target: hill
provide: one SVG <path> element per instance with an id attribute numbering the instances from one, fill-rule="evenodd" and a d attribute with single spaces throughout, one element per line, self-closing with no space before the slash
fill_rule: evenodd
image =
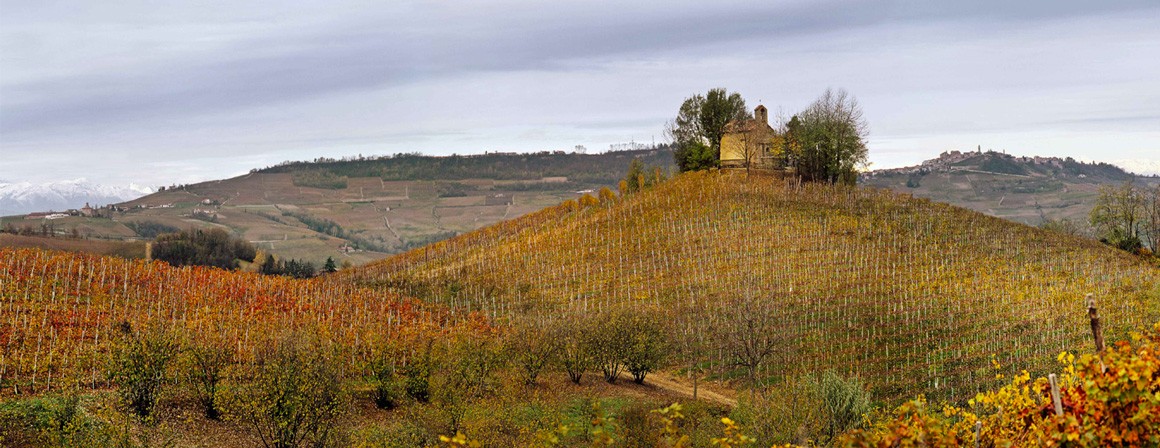
<path id="1" fill-rule="evenodd" d="M 159 229 L 222 227 L 279 257 L 305 259 L 319 266 L 328 257 L 358 265 L 515 217 L 580 196 L 577 191 L 597 190 L 605 186 L 614 188 L 633 158 L 668 169 L 672 164 L 672 153 L 664 148 L 615 152 L 588 155 L 567 153 L 501 154 L 437 157 L 404 154 L 387 157 L 289 162 L 234 178 L 187 185 L 175 185 L 148 196 L 98 209 L 95 217 L 71 216 L 51 220 L 58 231 L 103 239 L 131 240 L 151 237 Z M 40 226 L 41 220 L 7 219 L 4 224 Z"/>
<path id="2" fill-rule="evenodd" d="M 775 349 L 759 375 L 770 380 L 831 369 L 866 379 L 880 398 L 896 399 L 921 393 L 937 398 L 964 398 L 994 383 L 993 359 L 1012 374 L 1023 368 L 1042 372 L 1059 351 L 1088 349 L 1083 297 L 1092 292 L 1100 304 L 1112 338 L 1122 336 L 1127 328 L 1144 328 L 1160 316 L 1160 272 L 1140 260 L 1092 241 L 1056 234 L 945 204 L 878 189 L 804 185 L 775 178 L 701 172 L 688 173 L 624 200 L 569 202 L 343 273 L 332 280 L 391 290 L 462 310 L 479 311 L 500 319 L 536 315 L 551 319 L 623 306 L 651 305 L 666 310 L 671 338 L 683 354 L 676 364 L 706 366 L 726 377 L 737 374 L 717 345 L 745 313 L 770 315 L 773 331 L 740 337 L 773 338 Z M 693 350 L 696 341 L 710 341 L 708 348 Z"/>
<path id="3" fill-rule="evenodd" d="M 1068 220 L 1086 225 L 1101 185 L 1120 184 L 1134 179 L 1139 182 L 1154 183 L 1160 180 L 1137 176 L 1111 164 L 1079 162 L 1071 158 L 1041 157 L 1019 157 L 992 151 L 961 152 L 950 151 L 917 166 L 873 171 L 859 179 L 862 185 L 889 189 L 952 204 L 1029 225 L 1038 225 L 1047 220 Z"/>

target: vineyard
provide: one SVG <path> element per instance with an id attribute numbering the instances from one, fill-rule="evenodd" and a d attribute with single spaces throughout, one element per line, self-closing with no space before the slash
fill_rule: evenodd
<path id="1" fill-rule="evenodd" d="M 104 387 L 110 344 L 119 328 L 157 326 L 195 342 L 210 336 L 228 341 L 242 362 L 253 357 L 253 349 L 285 329 L 317 328 L 332 340 L 341 342 L 352 358 L 366 352 L 366 346 L 401 329 L 437 328 L 450 321 L 450 317 L 425 305 L 387 293 L 317 281 L 306 281 L 198 267 L 174 268 L 160 262 L 148 262 L 29 249 L 2 248 L 0 256 L 0 395 L 36 393 L 76 385 Z"/>
<path id="2" fill-rule="evenodd" d="M 730 309 L 749 298 L 770 305 L 777 327 L 777 354 L 761 366 L 761 377 L 773 379 L 830 369 L 865 379 L 877 397 L 893 401 L 921 393 L 933 398 L 963 399 L 995 384 L 994 362 L 1010 370 L 1045 371 L 1060 350 L 1091 349 L 1084 316 L 1084 295 L 1093 294 L 1108 325 L 1109 338 L 1122 338 L 1128 329 L 1147 327 L 1160 317 L 1160 274 L 1153 266 L 1095 242 L 1044 231 L 959 208 L 882 190 L 801 184 L 784 179 L 712 173 L 691 173 L 625 198 L 583 198 L 410 252 L 338 276 L 331 281 L 391 290 L 459 310 L 479 312 L 500 321 L 529 314 L 554 319 L 616 307 L 644 305 L 665 310 L 673 339 L 703 341 L 719 335 Z M 724 353 L 712 349 L 680 350 L 678 364 L 708 366 L 719 375 L 731 375 Z"/>

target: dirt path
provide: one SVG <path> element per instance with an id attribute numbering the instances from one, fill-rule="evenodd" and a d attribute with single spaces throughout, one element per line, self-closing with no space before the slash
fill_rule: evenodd
<path id="1" fill-rule="evenodd" d="M 678 377 L 665 372 L 659 372 L 650 374 L 646 376 L 644 386 L 650 386 L 671 393 L 689 398 L 693 398 L 693 388 L 690 384 L 686 384 L 683 378 Z M 737 407 L 737 400 L 720 393 L 708 390 L 700 384 L 697 390 L 697 399 L 706 401 L 730 407 Z M 622 372 L 619 377 L 621 381 L 632 382 L 632 376 Z"/>

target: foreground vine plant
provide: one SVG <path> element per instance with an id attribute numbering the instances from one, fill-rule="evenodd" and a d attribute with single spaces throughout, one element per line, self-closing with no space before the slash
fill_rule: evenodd
<path id="1" fill-rule="evenodd" d="M 1149 332 L 1132 334 L 1129 341 L 1120 341 L 1102 353 L 1102 359 L 1092 353 L 1078 357 L 1065 351 L 1057 357 L 1063 371 L 1059 378 L 1062 414 L 1056 416 L 1047 377 L 1034 379 L 1025 371 L 1015 376 L 1009 384 L 997 390 L 979 394 L 964 407 L 947 405 L 937 406 L 920 397 L 902 405 L 890 416 L 869 429 L 851 432 L 840 439 L 838 445 L 845 447 L 938 446 L 972 446 L 997 447 L 1046 446 L 1095 447 L 1115 446 L 1134 447 L 1160 446 L 1160 323 L 1156 323 Z"/>

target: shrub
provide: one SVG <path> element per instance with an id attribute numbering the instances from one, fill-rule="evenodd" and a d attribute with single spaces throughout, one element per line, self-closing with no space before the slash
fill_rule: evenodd
<path id="1" fill-rule="evenodd" d="M 583 375 L 592 364 L 592 360 L 586 336 L 588 324 L 586 319 L 574 317 L 558 320 L 550 328 L 550 338 L 559 342 L 558 360 L 559 364 L 573 383 L 580 384 Z"/>
<path id="2" fill-rule="evenodd" d="M 231 347 L 223 341 L 216 340 L 191 344 L 187 349 L 188 359 L 186 377 L 196 399 L 203 409 L 207 419 L 216 420 L 221 417 L 221 406 L 220 402 L 221 384 L 226 375 L 226 371 L 234 362 L 235 354 Z"/>
<path id="3" fill-rule="evenodd" d="M 135 332 L 128 323 L 121 323 L 122 339 L 113 347 L 110 366 L 108 371 L 110 379 L 118 387 L 117 392 L 122 402 L 135 414 L 140 417 L 148 417 L 152 413 L 162 388 L 168 380 L 168 371 L 179 350 L 179 345 L 175 337 L 166 331 L 158 328 L 150 328 L 141 332 Z"/>
<path id="4" fill-rule="evenodd" d="M 407 396 L 419 402 L 427 403 L 430 399 L 430 387 L 432 371 L 434 362 L 434 340 L 425 336 L 415 336 L 404 342 L 400 349 L 402 359 L 396 372 L 402 377 L 403 389 Z"/>
<path id="5" fill-rule="evenodd" d="M 629 371 L 637 384 L 643 384 L 646 375 L 660 367 L 664 361 L 668 349 L 665 342 L 665 332 L 661 321 L 654 315 L 638 311 L 627 314 L 622 325 L 627 325 L 626 331 L 627 341 L 623 362 L 625 369 Z"/>
<path id="6" fill-rule="evenodd" d="M 238 413 L 266 448 L 288 448 L 306 446 L 325 446 L 334 443 L 339 434 L 339 421 L 346 408 L 347 402 L 336 354 L 319 341 L 292 334 L 281 338 L 257 354 L 253 379 L 243 387 Z"/>
<path id="7" fill-rule="evenodd" d="M 0 403 L 0 445 L 13 447 L 30 446 L 101 446 L 110 444 L 110 434 L 100 422 L 86 416 L 81 406 L 81 396 L 74 394 L 38 397 L 24 400 L 16 400 Z"/>
<path id="8" fill-rule="evenodd" d="M 471 332 L 464 332 L 455 336 L 448 360 L 449 375 L 447 384 L 451 389 L 444 392 L 457 394 L 461 393 L 468 397 L 480 397 L 492 391 L 495 372 L 504 365 L 504 352 L 502 342 L 499 338 L 493 335 L 482 335 Z"/>
<path id="9" fill-rule="evenodd" d="M 520 324 L 509 334 L 505 344 L 509 357 L 518 369 L 524 383 L 528 385 L 535 385 L 538 377 L 544 367 L 556 362 L 561 345 L 561 341 L 552 335 L 546 325 L 539 321 L 528 321 Z"/>
<path id="10" fill-rule="evenodd" d="M 372 397 L 376 407 L 387 410 L 392 409 L 397 405 L 399 394 L 399 383 L 396 357 L 399 352 L 396 343 L 384 343 L 370 355 L 367 367 L 368 378 L 372 389 Z"/>
<path id="11" fill-rule="evenodd" d="M 818 382 L 818 394 L 821 399 L 823 415 L 826 419 L 826 439 L 831 440 L 838 435 L 857 425 L 870 410 L 870 396 L 861 382 L 857 378 L 845 379 L 832 371 L 825 371 Z"/>
<path id="12" fill-rule="evenodd" d="M 586 334 L 586 346 L 590 354 L 593 364 L 601 370 L 604 380 L 610 383 L 615 383 L 624 362 L 628 355 L 631 338 L 630 323 L 631 318 L 626 311 L 620 309 L 602 313 L 596 317 Z"/>
<path id="13" fill-rule="evenodd" d="M 747 430 L 756 439 L 765 444 L 795 443 L 801 445 L 806 445 L 812 441 L 817 441 L 825 427 L 822 402 L 817 379 L 811 376 L 791 376 L 784 381 L 761 392 L 739 396 L 737 407 L 730 412 L 730 417 Z"/>

